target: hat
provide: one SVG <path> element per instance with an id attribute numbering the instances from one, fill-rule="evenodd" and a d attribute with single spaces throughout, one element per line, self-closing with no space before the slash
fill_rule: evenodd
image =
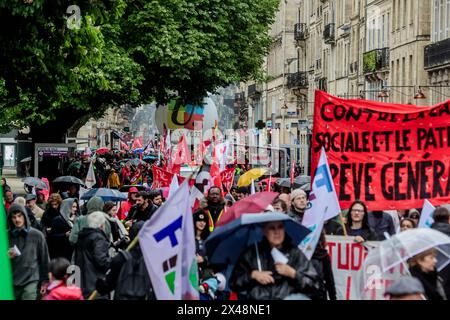
<path id="1" fill-rule="evenodd" d="M 196 211 L 193 215 L 193 217 L 194 223 L 200 221 L 208 222 L 208 218 L 205 213 L 200 210 Z"/>
<path id="2" fill-rule="evenodd" d="M 27 194 L 25 198 L 27 202 L 32 200 L 36 200 L 37 198 L 37 196 L 33 194 Z"/>
<path id="3" fill-rule="evenodd" d="M 305 191 L 301 189 L 296 189 L 292 191 L 290 195 L 291 202 L 295 201 L 296 198 L 303 195 L 306 196 L 307 196 Z"/>
<path id="4" fill-rule="evenodd" d="M 129 193 L 137 193 L 140 191 L 135 187 L 131 187 L 128 192 Z"/>
<path id="5" fill-rule="evenodd" d="M 386 290 L 385 295 L 400 296 L 412 294 L 424 294 L 425 292 L 424 288 L 422 284 L 418 279 L 413 277 L 406 276 L 397 280 Z"/>

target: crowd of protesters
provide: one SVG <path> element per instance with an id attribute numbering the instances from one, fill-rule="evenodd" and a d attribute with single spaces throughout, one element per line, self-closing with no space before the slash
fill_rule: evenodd
<path id="1" fill-rule="evenodd" d="M 125 250 L 143 226 L 166 200 L 161 189 L 151 191 L 151 164 L 131 155 L 111 152 L 95 161 L 96 187 L 120 188 L 132 184 L 133 176 L 140 174 L 137 181 L 143 190 L 139 192 L 138 185 L 127 188 L 128 199 L 120 203 L 104 202 L 100 197 L 93 197 L 85 203 L 80 202 L 79 189 L 76 185 L 69 185 L 50 194 L 46 200 L 39 190 L 24 197 L 16 197 L 3 177 L 2 181 L 4 206 L 7 211 L 8 234 L 11 248 L 9 252 L 12 264 L 16 299 L 31 300 L 88 299 L 92 292 L 97 291 L 96 299 L 125 299 L 136 300 L 156 298 L 139 246 L 135 246 L 130 252 Z M 342 235 L 355 237 L 355 242 L 380 241 L 399 232 L 417 227 L 420 217 L 420 210 L 414 209 L 396 212 L 370 211 L 363 201 L 355 201 L 344 215 L 326 222 L 319 242 L 312 258 L 308 260 L 301 250 L 291 242 L 282 222 L 271 222 L 264 225 L 264 237 L 256 249 L 250 248 L 241 254 L 235 267 L 211 265 L 205 248 L 205 242 L 214 230 L 226 208 L 250 196 L 250 188 L 233 186 L 225 195 L 219 187 L 210 187 L 193 214 L 195 233 L 200 292 L 209 298 L 220 299 L 284 299 L 297 294 L 303 295 L 307 299 L 336 300 L 336 291 L 333 273 L 325 235 Z M 442 300 L 449 296 L 449 280 L 445 273 L 438 273 L 436 269 L 436 251 L 431 249 L 416 256 L 408 262 L 411 274 L 420 284 L 420 296 L 433 300 Z M 301 224 L 308 204 L 308 192 L 301 189 L 278 188 L 274 186 L 272 190 L 279 191 L 278 195 L 266 211 L 282 212 Z M 435 209 L 433 228 L 450 236 L 450 214 L 448 205 Z M 68 174 L 82 178 L 86 175 L 88 165 L 81 155 L 72 159 L 65 169 Z M 70 275 L 67 271 L 71 265 L 77 266 L 81 272 L 80 288 L 67 282 Z M 289 260 L 286 264 L 275 263 L 271 255 L 272 248 L 280 250 Z M 243 174 L 248 167 L 243 166 L 236 169 L 236 174 Z M 404 282 L 413 287 L 418 282 Z M 396 297 L 395 289 L 389 296 Z"/>

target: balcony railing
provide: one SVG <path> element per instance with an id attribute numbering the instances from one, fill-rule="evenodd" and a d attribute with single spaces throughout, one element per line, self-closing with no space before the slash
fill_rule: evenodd
<path id="1" fill-rule="evenodd" d="M 426 46 L 424 50 L 425 68 L 430 69 L 428 68 L 433 68 L 445 65 L 450 64 L 450 38 L 443 40 Z"/>
<path id="2" fill-rule="evenodd" d="M 389 69 L 389 63 L 390 57 L 389 52 L 389 48 L 384 48 L 382 49 L 377 49 L 364 53 L 363 58 L 363 70 L 365 74 L 372 73 L 386 69 Z"/>
<path id="3" fill-rule="evenodd" d="M 261 95 L 261 88 L 256 84 L 251 84 L 253 85 L 249 85 L 248 87 L 247 94 L 248 92 L 248 97 L 256 97 Z"/>
<path id="4" fill-rule="evenodd" d="M 308 87 L 308 76 L 307 72 L 295 72 L 297 73 L 292 73 L 288 74 L 287 81 L 287 86 L 289 89 L 298 88 L 303 89 L 307 89 Z"/>
<path id="5" fill-rule="evenodd" d="M 307 34 L 307 24 L 305 23 L 296 23 L 294 27 L 294 39 L 297 41 L 302 41 L 306 40 Z"/>
<path id="6" fill-rule="evenodd" d="M 333 44 L 335 41 L 335 23 L 330 23 L 325 26 L 323 33 L 324 42 L 327 44 Z"/>

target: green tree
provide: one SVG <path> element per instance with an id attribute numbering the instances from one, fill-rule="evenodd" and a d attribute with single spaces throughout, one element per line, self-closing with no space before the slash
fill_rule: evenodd
<path id="1" fill-rule="evenodd" d="M 137 105 L 155 100 L 161 103 L 166 101 L 175 93 L 190 101 L 198 101 L 208 92 L 232 82 L 262 77 L 261 66 L 271 40 L 267 34 L 278 6 L 278 0 L 83 0 L 76 1 L 57 0 L 0 0 L 0 41 L 3 47 L 0 55 L 0 128 L 4 131 L 16 127 L 30 126 L 34 142 L 60 141 L 69 127 L 76 123 L 81 124 L 90 117 L 100 117 L 107 108 L 126 104 Z M 71 4 L 79 6 L 81 13 L 81 28 L 68 28 L 66 9 Z"/>

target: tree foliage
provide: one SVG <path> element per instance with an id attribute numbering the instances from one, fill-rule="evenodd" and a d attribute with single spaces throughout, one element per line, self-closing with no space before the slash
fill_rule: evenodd
<path id="1" fill-rule="evenodd" d="M 19 127 L 29 125 L 37 127 L 54 122 L 61 122 L 70 127 L 81 116 L 100 116 L 107 108 L 127 104 L 136 105 L 154 100 L 164 102 L 174 93 L 192 101 L 201 99 L 207 92 L 233 82 L 260 77 L 263 58 L 271 41 L 268 32 L 278 6 L 278 0 L 83 0 L 76 1 L 58 0 L 0 0 L 0 42 L 3 46 L 0 57 L 0 127 L 5 130 L 14 125 Z M 67 8 L 71 4 L 81 8 L 81 27 L 77 29 L 67 29 Z"/>

